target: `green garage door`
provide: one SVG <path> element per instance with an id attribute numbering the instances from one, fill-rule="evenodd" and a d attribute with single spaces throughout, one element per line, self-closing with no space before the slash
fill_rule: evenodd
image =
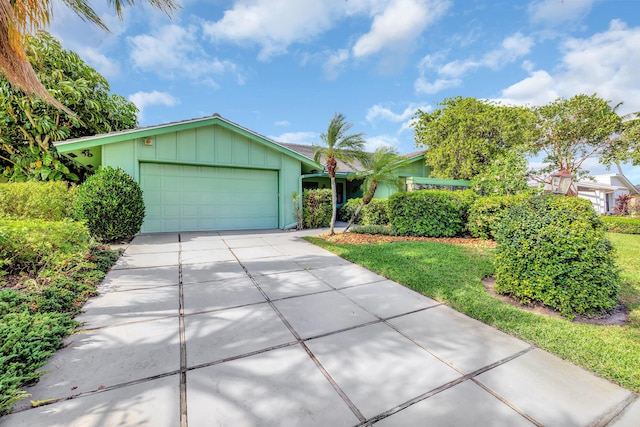
<path id="1" fill-rule="evenodd" d="M 146 217 L 142 228 L 143 232 L 225 230 L 278 228 L 278 172 L 265 170 L 174 165 L 142 163 L 140 170 L 141 183 L 146 209 Z"/>

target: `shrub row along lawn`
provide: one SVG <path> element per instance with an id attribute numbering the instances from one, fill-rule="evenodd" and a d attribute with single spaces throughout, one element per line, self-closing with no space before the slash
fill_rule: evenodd
<path id="1" fill-rule="evenodd" d="M 337 254 L 342 257 L 450 306 L 457 310 L 570 361 L 635 392 L 640 392 L 640 276 L 640 268 L 637 264 L 640 254 L 640 236 L 618 235 L 608 234 L 618 251 L 618 262 L 623 271 L 622 300 L 631 311 L 629 322 L 623 326 L 604 326 L 574 323 L 562 318 L 549 317 L 533 313 L 503 302 L 486 291 L 482 279 L 494 275 L 494 250 L 485 248 L 472 248 L 432 242 L 402 242 L 356 245 L 331 243 L 318 238 L 308 238 L 308 240 Z"/>
<path id="2" fill-rule="evenodd" d="M 85 225 L 71 221 L 45 221 L 36 219 L 22 220 L 0 219 L 0 415 L 8 412 L 14 402 L 27 396 L 21 388 L 41 375 L 37 370 L 62 344 L 62 339 L 73 331 L 76 325 L 73 316 L 79 312 L 84 302 L 96 293 L 96 286 L 117 258 L 118 253 L 92 243 Z"/>

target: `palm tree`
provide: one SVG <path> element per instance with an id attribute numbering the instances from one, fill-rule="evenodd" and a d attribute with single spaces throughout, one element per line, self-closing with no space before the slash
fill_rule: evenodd
<path id="1" fill-rule="evenodd" d="M 0 0 L 0 71 L 12 85 L 18 87 L 28 94 L 34 95 L 72 115 L 71 111 L 54 98 L 41 83 L 26 56 L 24 46 L 25 36 L 29 33 L 33 33 L 47 26 L 52 15 L 53 0 Z M 84 20 L 95 24 L 108 31 L 108 29 L 88 3 L 88 0 L 62 0 L 65 4 Z M 169 14 L 176 10 L 179 6 L 176 0 L 147 0 L 151 5 Z M 113 5 L 119 17 L 122 17 L 122 11 L 123 5 L 133 5 L 136 0 L 108 0 L 109 4 Z"/>
<path id="2" fill-rule="evenodd" d="M 349 229 L 363 208 L 370 203 L 374 196 L 379 184 L 383 183 L 399 190 L 400 184 L 398 178 L 398 170 L 407 163 L 408 159 L 397 154 L 397 151 L 393 148 L 384 146 L 378 148 L 375 152 L 366 157 L 363 161 L 364 170 L 356 174 L 352 179 L 364 179 L 361 187 L 363 194 L 362 202 L 353 214 L 345 230 L 345 232 Z"/>
<path id="3" fill-rule="evenodd" d="M 335 177 L 338 159 L 347 164 L 352 164 L 355 160 L 363 157 L 363 150 L 365 142 L 363 138 L 364 133 L 351 134 L 347 134 L 353 125 L 347 122 L 344 115 L 336 113 L 330 122 L 326 133 L 321 134 L 321 138 L 325 146 L 313 146 L 314 154 L 314 161 L 319 162 L 324 159 L 327 172 L 330 178 L 332 194 L 332 214 L 330 226 L 330 235 L 335 235 L 334 229 L 336 219 L 337 203 L 337 198 Z"/>

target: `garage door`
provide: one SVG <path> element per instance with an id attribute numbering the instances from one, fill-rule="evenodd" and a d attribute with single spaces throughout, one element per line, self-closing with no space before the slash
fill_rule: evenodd
<path id="1" fill-rule="evenodd" d="M 141 231 L 148 232 L 223 230 L 278 228 L 278 171 L 273 171 L 233 168 L 207 167 L 142 163 L 140 170 L 141 183 L 147 214 Z"/>

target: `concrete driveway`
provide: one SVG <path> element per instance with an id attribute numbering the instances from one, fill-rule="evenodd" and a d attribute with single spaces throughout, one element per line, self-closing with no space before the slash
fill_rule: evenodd
<path id="1" fill-rule="evenodd" d="M 1 427 L 32 426 L 346 426 L 366 425 L 387 426 L 447 425 L 454 426 L 637 426 L 640 415 L 638 396 L 577 367 L 299 239 L 305 233 L 276 231 L 162 234 L 137 236 L 100 287 L 101 295 L 91 300 L 78 320 L 84 322 L 82 329 L 72 336 L 43 369 L 47 372 L 29 391 L 32 400 L 50 402 L 32 409 L 27 399 L 16 404 L 16 412 L 0 419 Z"/>

